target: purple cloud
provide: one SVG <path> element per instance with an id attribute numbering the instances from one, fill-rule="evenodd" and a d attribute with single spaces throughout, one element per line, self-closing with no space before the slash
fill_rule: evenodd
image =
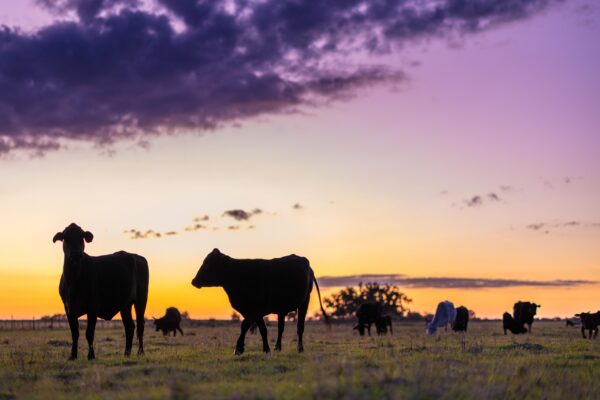
<path id="1" fill-rule="evenodd" d="M 143 142 L 153 135 L 190 130 L 201 132 L 261 115 L 292 112 L 300 108 L 346 97 L 367 86 L 403 81 L 404 72 L 371 61 L 374 57 L 364 57 L 364 63 L 351 62 L 349 54 L 375 55 L 399 50 L 406 43 L 417 39 L 471 34 L 505 23 L 528 18 L 560 0 L 438 0 L 428 1 L 376 0 L 367 2 L 356 0 L 319 2 L 271 0 L 256 2 L 247 0 L 202 2 L 194 0 L 156 0 L 151 11 L 141 7 L 144 2 L 132 0 L 38 0 L 38 4 L 68 17 L 32 33 L 6 27 L 0 28 L 0 155 L 22 150 L 40 154 L 63 147 L 67 138 L 103 145 L 126 139 Z"/>

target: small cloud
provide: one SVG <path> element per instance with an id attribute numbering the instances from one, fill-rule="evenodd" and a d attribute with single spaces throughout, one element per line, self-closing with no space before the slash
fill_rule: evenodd
<path id="1" fill-rule="evenodd" d="M 160 232 L 157 232 L 151 229 L 148 230 L 144 232 L 141 231 L 136 229 L 128 229 L 130 230 L 125 230 L 124 233 L 129 234 L 130 238 L 130 239 L 134 240 L 138 239 L 159 238 L 162 236 Z"/>
<path id="2" fill-rule="evenodd" d="M 230 225 L 229 227 L 228 225 L 228 230 L 239 230 L 240 228 L 240 226 L 236 225 Z"/>
<path id="3" fill-rule="evenodd" d="M 190 232 L 194 232 L 200 230 L 207 229 L 207 226 L 204 225 L 199 223 L 196 223 L 185 228 L 185 231 Z"/>
<path id="4" fill-rule="evenodd" d="M 255 225 L 251 225 L 246 229 L 251 230 L 255 229 Z"/>
<path id="5" fill-rule="evenodd" d="M 542 229 L 547 225 L 543 223 L 533 223 L 535 224 L 531 224 L 527 225 L 527 228 L 533 230 L 537 231 Z"/>
<path id="6" fill-rule="evenodd" d="M 584 228 L 600 228 L 600 223 L 585 223 L 580 221 L 572 220 L 571 221 L 553 222 L 545 222 L 533 223 L 526 226 L 526 228 L 531 230 L 538 231 L 544 230 L 544 233 L 547 234 L 550 232 L 550 229 L 575 228 L 579 227 Z"/>
<path id="7" fill-rule="evenodd" d="M 465 200 L 465 204 L 469 207 L 481 206 L 483 204 L 483 200 L 481 196 L 477 195 L 475 195 L 469 199 Z"/>
<path id="8" fill-rule="evenodd" d="M 169 232 L 165 232 L 164 235 L 167 236 L 172 236 L 177 235 L 177 232 L 175 231 L 167 231 Z"/>
<path id="9" fill-rule="evenodd" d="M 246 221 L 248 220 L 255 215 L 258 215 L 263 213 L 262 209 L 256 208 L 255 209 L 251 211 L 247 211 L 240 209 L 236 209 L 228 210 L 223 213 L 224 216 L 227 216 L 232 218 L 238 221 Z"/>
<path id="10" fill-rule="evenodd" d="M 487 198 L 491 201 L 497 202 L 501 200 L 499 196 L 495 193 L 492 192 L 487 195 Z"/>
<path id="11" fill-rule="evenodd" d="M 296 203 L 291 207 L 295 210 L 300 210 L 304 208 L 300 203 Z"/>
<path id="12" fill-rule="evenodd" d="M 515 189 L 512 186 L 508 185 L 500 185 L 499 188 L 500 190 L 505 192 L 509 192 Z"/>
<path id="13" fill-rule="evenodd" d="M 210 221 L 208 220 L 210 219 L 208 215 L 205 215 L 200 217 L 196 217 L 192 220 L 197 223 L 202 222 Z"/>

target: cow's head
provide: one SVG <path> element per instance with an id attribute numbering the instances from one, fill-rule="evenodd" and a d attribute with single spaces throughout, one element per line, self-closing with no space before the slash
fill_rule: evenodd
<path id="1" fill-rule="evenodd" d="M 532 303 L 529 309 L 531 315 L 536 315 L 537 311 L 537 307 L 538 308 L 542 306 L 535 303 Z"/>
<path id="2" fill-rule="evenodd" d="M 93 235 L 90 231 L 85 231 L 80 227 L 74 223 L 72 223 L 62 231 L 55 234 L 53 238 L 53 242 L 59 241 L 63 241 L 63 250 L 66 258 L 71 261 L 80 261 L 83 256 L 85 247 L 85 242 L 90 243 L 93 239 Z"/>
<path id="3" fill-rule="evenodd" d="M 162 318 L 160 319 L 158 319 L 154 318 L 154 324 L 157 332 L 163 328 L 163 322 Z"/>
<path id="4" fill-rule="evenodd" d="M 223 269 L 225 262 L 230 258 L 223 254 L 217 249 L 215 248 L 212 252 L 207 255 L 202 264 L 195 277 L 192 281 L 192 285 L 197 288 L 208 287 L 222 286 L 224 277 L 226 273 Z"/>

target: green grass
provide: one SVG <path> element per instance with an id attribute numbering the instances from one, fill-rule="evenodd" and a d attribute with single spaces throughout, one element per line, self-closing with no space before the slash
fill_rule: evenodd
<path id="1" fill-rule="evenodd" d="M 394 337 L 358 337 L 351 325 L 335 325 L 330 332 L 320 323 L 308 323 L 305 336 L 305 354 L 295 352 L 295 323 L 287 323 L 282 353 L 262 354 L 259 334 L 247 336 L 245 355 L 236 357 L 232 354 L 239 327 L 233 326 L 187 328 L 184 338 L 167 338 L 147 329 L 145 356 L 123 357 L 124 338 L 122 330 L 96 330 L 96 361 L 86 361 L 87 347 L 83 332 L 80 341 L 80 360 L 68 362 L 70 336 L 67 330 L 19 331 L 0 331 L 0 399 L 25 398 L 100 398 L 122 399 L 143 398 L 271 398 L 284 399 L 307 398 L 422 398 L 496 398 L 533 399 L 598 398 L 600 391 L 600 340 L 593 341 L 581 339 L 578 329 L 567 328 L 560 322 L 535 322 L 533 335 L 503 336 L 500 322 L 471 323 L 469 333 L 465 335 L 440 332 L 435 337 L 426 337 L 423 324 L 396 323 Z M 269 326 L 271 348 L 277 331 L 276 326 Z"/>

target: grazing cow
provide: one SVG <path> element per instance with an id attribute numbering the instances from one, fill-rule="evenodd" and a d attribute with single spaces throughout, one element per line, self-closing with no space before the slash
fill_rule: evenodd
<path id="1" fill-rule="evenodd" d="M 527 329 L 522 325 L 524 324 L 519 324 L 513 317 L 512 315 L 507 312 L 506 311 L 503 315 L 503 327 L 504 333 L 506 336 L 508 330 L 514 334 L 522 334 L 527 332 Z"/>
<path id="2" fill-rule="evenodd" d="M 575 327 L 580 326 L 582 325 L 581 318 L 574 318 L 570 319 L 566 319 L 566 326 L 569 327 Z"/>
<path id="3" fill-rule="evenodd" d="M 447 331 L 448 324 L 452 325 L 456 319 L 457 313 L 453 303 L 446 300 L 438 304 L 434 318 L 427 325 L 426 330 L 427 334 L 431 335 L 435 333 L 438 327 L 444 327 L 445 331 Z"/>
<path id="4" fill-rule="evenodd" d="M 513 316 L 515 321 L 522 326 L 526 324 L 528 327 L 528 333 L 531 333 L 532 324 L 537 311 L 537 308 L 542 306 L 537 304 L 529 302 L 524 302 L 520 301 L 514 304 L 513 312 Z"/>
<path id="5" fill-rule="evenodd" d="M 387 315 L 383 316 L 376 322 L 376 326 L 378 335 L 383 335 L 387 334 L 388 326 L 391 336 L 393 333 L 392 324 L 392 320 L 391 316 Z"/>
<path id="6" fill-rule="evenodd" d="M 586 338 L 585 330 L 588 330 L 588 335 L 590 339 L 595 339 L 598 333 L 600 322 L 600 311 L 594 313 L 586 312 L 575 315 L 581 318 L 581 331 L 583 338 Z"/>
<path id="7" fill-rule="evenodd" d="M 173 332 L 173 336 L 176 336 L 177 329 L 183 337 L 183 332 L 180 326 L 181 320 L 181 315 L 178 309 L 174 307 L 170 307 L 166 309 L 165 316 L 159 319 L 154 318 L 154 323 L 157 333 L 160 329 L 165 337 L 169 332 Z"/>
<path id="8" fill-rule="evenodd" d="M 330 322 L 322 305 L 319 287 L 308 259 L 294 255 L 269 260 L 259 259 L 235 259 L 221 253 L 218 249 L 214 249 L 205 259 L 192 283 L 196 288 L 209 287 L 223 287 L 233 308 L 244 317 L 241 326 L 241 332 L 235 347 L 235 355 L 243 354 L 245 336 L 252 322 L 256 322 L 262 337 L 264 353 L 270 352 L 267 336 L 267 329 L 263 317 L 269 314 L 278 314 L 278 335 L 275 350 L 280 351 L 286 315 L 292 311 L 298 311 L 297 332 L 298 338 L 297 349 L 300 353 L 304 350 L 303 335 L 306 315 L 314 282 L 316 287 L 322 312 L 326 322 Z"/>
<path id="9" fill-rule="evenodd" d="M 85 244 L 93 241 L 93 234 L 72 223 L 61 232 L 55 234 L 53 242 L 62 241 L 64 256 L 63 270 L 60 282 L 59 291 L 67 316 L 72 337 L 71 359 L 77 359 L 79 331 L 78 317 L 87 315 L 86 337 L 88 344 L 88 359 L 95 359 L 93 346 L 95 326 L 98 317 L 109 321 L 119 312 L 124 325 L 126 338 L 125 355 L 130 355 L 135 328 L 131 308 L 135 307 L 138 332 L 138 354 L 143 354 L 144 314 L 147 302 L 149 277 L 148 263 L 144 257 L 134 254 L 120 251 L 113 254 L 93 257 L 84 252 Z"/>
<path id="10" fill-rule="evenodd" d="M 375 324 L 379 332 L 377 323 L 382 317 L 383 308 L 381 304 L 377 302 L 367 302 L 360 305 L 356 313 L 358 320 L 358 324 L 353 328 L 359 331 L 360 336 L 364 336 L 365 328 L 367 328 L 368 334 L 371 337 L 371 325 Z"/>
<path id="11" fill-rule="evenodd" d="M 456 318 L 453 325 L 452 324 L 452 329 L 455 331 L 467 331 L 469 319 L 469 312 L 467 308 L 463 306 L 459 306 L 461 307 L 456 308 Z"/>

